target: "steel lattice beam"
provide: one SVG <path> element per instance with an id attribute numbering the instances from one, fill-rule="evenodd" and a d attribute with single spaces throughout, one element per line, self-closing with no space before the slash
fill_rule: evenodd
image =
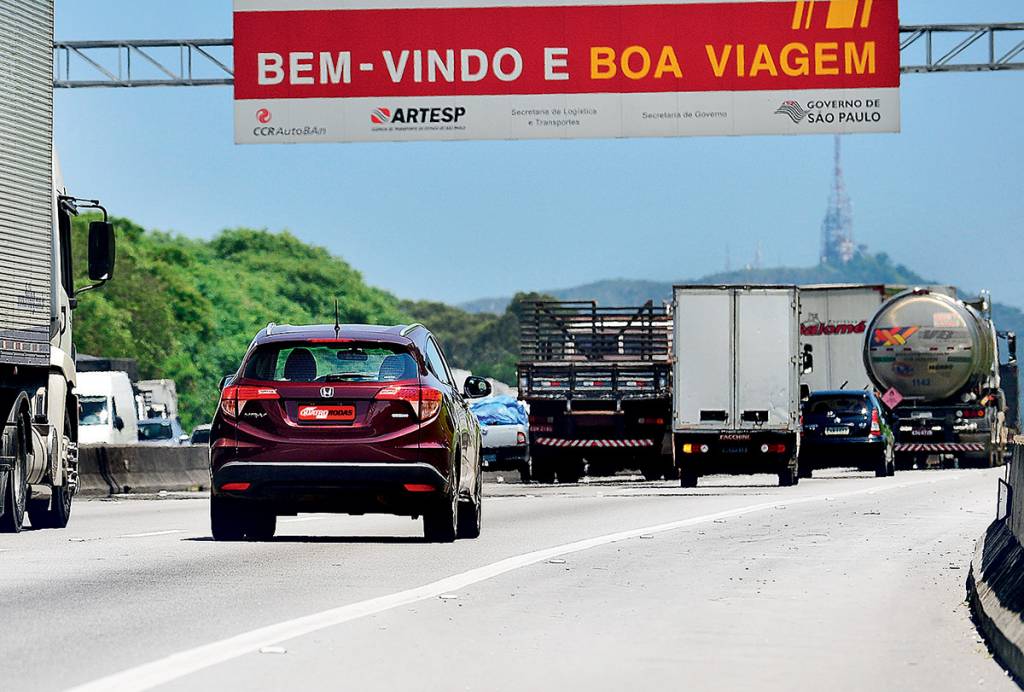
<path id="1" fill-rule="evenodd" d="M 904 26 L 900 28 L 900 47 L 903 65 L 900 70 L 905 73 L 995 71 L 1012 70 L 1024 70 L 1024 23 L 1003 23 L 997 24 L 932 25 Z M 911 48 L 923 46 L 924 56 L 917 55 Z"/>
<path id="2" fill-rule="evenodd" d="M 231 53 L 232 39 L 171 40 L 79 41 L 54 42 L 54 71 L 56 88 L 177 86 L 220 86 L 233 84 L 233 71 Z"/>
<path id="3" fill-rule="evenodd" d="M 55 88 L 175 86 L 220 86 L 233 84 L 233 71 L 231 51 L 232 39 L 170 40 L 81 41 L 54 42 Z M 901 26 L 900 45 L 903 73 L 960 72 L 1024 70 L 1024 23 L 1001 23 L 995 24 L 921 25 Z"/>

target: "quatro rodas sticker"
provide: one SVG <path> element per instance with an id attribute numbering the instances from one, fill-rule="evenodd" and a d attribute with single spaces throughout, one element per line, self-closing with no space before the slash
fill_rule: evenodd
<path id="1" fill-rule="evenodd" d="M 299 407 L 298 417 L 300 421 L 321 421 L 346 422 L 354 420 L 355 416 L 355 407 L 350 405 L 334 406 L 308 405 L 303 405 Z"/>

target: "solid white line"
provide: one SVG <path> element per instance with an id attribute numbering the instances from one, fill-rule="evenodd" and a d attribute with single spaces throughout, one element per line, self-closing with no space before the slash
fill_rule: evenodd
<path id="1" fill-rule="evenodd" d="M 69 692 L 138 692 L 174 681 L 196 672 L 282 642 L 355 620 L 457 591 L 515 570 L 555 558 L 646 535 L 653 535 L 781 507 L 869 494 L 874 490 L 890 491 L 955 479 L 959 476 L 949 476 L 941 479 L 916 481 L 829 495 L 787 498 L 686 519 L 609 534 L 514 556 L 415 588 L 335 608 L 260 628 L 225 639 L 190 649 L 72 688 Z"/>
<path id="2" fill-rule="evenodd" d="M 158 531 L 142 533 L 118 535 L 116 538 L 139 538 L 157 536 L 176 534 L 185 532 L 185 530 L 166 530 L 162 531 Z"/>

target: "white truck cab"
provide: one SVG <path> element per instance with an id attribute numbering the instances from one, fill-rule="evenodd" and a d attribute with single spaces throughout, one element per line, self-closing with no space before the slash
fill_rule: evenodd
<path id="1" fill-rule="evenodd" d="M 134 390 L 126 372 L 84 372 L 78 374 L 77 392 L 80 412 L 79 444 L 102 444 L 117 445 L 136 444 L 138 440 L 138 419 L 136 412 Z"/>

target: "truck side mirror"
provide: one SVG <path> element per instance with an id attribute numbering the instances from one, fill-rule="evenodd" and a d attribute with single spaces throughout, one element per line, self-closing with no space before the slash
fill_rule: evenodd
<path id="1" fill-rule="evenodd" d="M 92 221 L 89 225 L 88 252 L 88 271 L 90 280 L 103 282 L 107 281 L 112 277 L 114 269 L 116 252 L 115 247 L 115 237 L 113 225 L 105 221 Z"/>
<path id="2" fill-rule="evenodd" d="M 814 368 L 813 346 L 809 344 L 805 344 L 803 349 L 802 362 L 802 371 L 805 375 L 813 372 Z"/>

